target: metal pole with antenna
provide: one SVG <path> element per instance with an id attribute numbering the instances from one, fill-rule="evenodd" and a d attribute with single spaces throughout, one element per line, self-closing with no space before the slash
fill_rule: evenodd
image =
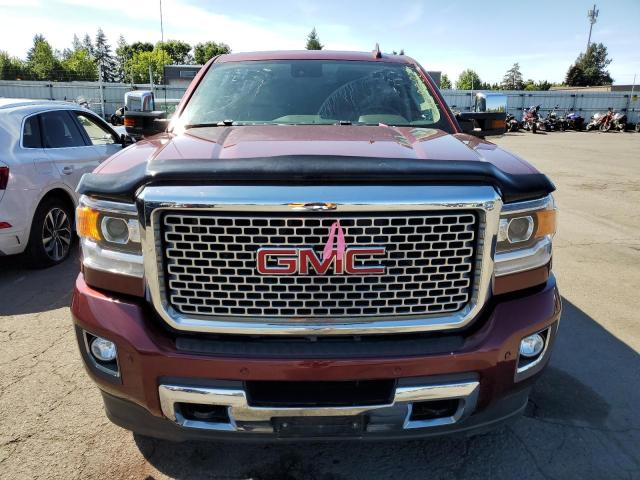
<path id="1" fill-rule="evenodd" d="M 591 37 L 593 25 L 596 23 L 599 12 L 600 11 L 596 9 L 596 4 L 594 4 L 593 9 L 588 11 L 588 17 L 590 24 L 589 35 L 588 37 L 587 50 L 589 49 L 591 41 Z"/>

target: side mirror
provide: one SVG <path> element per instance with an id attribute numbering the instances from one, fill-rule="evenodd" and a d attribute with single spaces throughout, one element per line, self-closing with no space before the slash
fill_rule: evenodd
<path id="1" fill-rule="evenodd" d="M 497 93 L 483 93 L 481 92 L 476 94 L 474 106 L 472 112 L 462 112 L 456 115 L 460 126 L 464 133 L 483 138 L 487 136 L 504 134 L 506 130 L 506 115 L 507 99 L 506 95 Z"/>
<path id="2" fill-rule="evenodd" d="M 148 112 L 127 110 L 125 113 L 124 124 L 127 134 L 136 139 L 155 135 L 166 131 L 168 126 L 169 122 L 166 118 L 166 113 L 162 111 L 154 111 Z"/>

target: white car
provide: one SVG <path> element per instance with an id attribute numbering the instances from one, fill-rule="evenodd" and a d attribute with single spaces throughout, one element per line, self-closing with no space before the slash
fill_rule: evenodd
<path id="1" fill-rule="evenodd" d="M 29 100 L 0 98 L 0 256 L 26 253 L 31 264 L 37 267 L 48 266 L 62 262 L 69 254 L 73 238 L 75 208 L 78 198 L 75 190 L 82 175 L 93 170 L 108 157 L 121 150 L 127 142 L 104 121 L 91 111 L 73 103 L 42 100 Z"/>

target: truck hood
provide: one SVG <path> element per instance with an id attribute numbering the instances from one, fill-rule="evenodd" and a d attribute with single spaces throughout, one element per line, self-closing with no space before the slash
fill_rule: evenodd
<path id="1" fill-rule="evenodd" d="M 529 163 L 491 143 L 472 136 L 461 134 L 450 135 L 441 130 L 422 128 L 380 126 L 294 125 L 261 125 L 249 126 L 213 127 L 192 129 L 180 134 L 166 134 L 143 141 L 113 157 L 96 170 L 102 173 L 114 173 L 127 170 L 136 164 L 145 163 L 149 169 L 168 161 L 183 160 L 190 162 L 288 156 L 330 156 L 420 160 L 489 162 L 507 173 L 517 174 L 538 173 Z"/>
<path id="2" fill-rule="evenodd" d="M 132 201 L 141 186 L 152 184 L 261 184 L 266 185 L 393 184 L 482 184 L 495 186 L 506 202 L 539 197 L 554 190 L 553 184 L 527 162 L 489 142 L 463 134 L 448 134 L 442 130 L 410 127 L 331 125 L 264 125 L 193 128 L 185 132 L 159 135 L 126 148 L 102 164 L 93 174 L 85 175 L 78 188 L 78 192 L 107 198 Z"/>

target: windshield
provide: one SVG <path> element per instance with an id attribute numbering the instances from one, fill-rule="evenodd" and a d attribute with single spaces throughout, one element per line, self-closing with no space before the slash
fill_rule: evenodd
<path id="1" fill-rule="evenodd" d="M 445 119 L 438 102 L 433 97 L 417 70 L 412 65 L 361 61 L 305 60 L 254 61 L 214 64 L 198 86 L 181 116 L 179 123 L 184 126 L 208 125 L 231 121 L 235 124 L 326 124 L 348 123 L 368 125 L 382 123 L 395 126 L 426 126 L 448 130 L 450 126 Z"/>

